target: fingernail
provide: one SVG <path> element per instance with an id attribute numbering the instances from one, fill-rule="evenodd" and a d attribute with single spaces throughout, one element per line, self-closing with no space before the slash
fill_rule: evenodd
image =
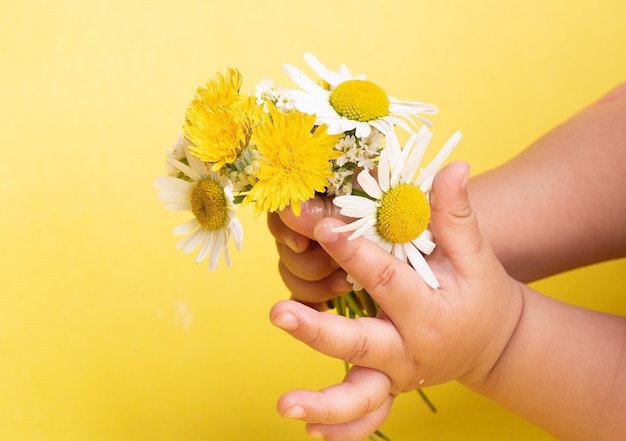
<path id="1" fill-rule="evenodd" d="M 315 237 L 319 242 L 330 243 L 334 242 L 337 238 L 337 234 L 332 231 L 332 226 L 325 222 L 317 224 L 313 232 Z"/>
<path id="2" fill-rule="evenodd" d="M 334 275 L 330 282 L 330 287 L 331 291 L 335 294 L 346 294 L 352 290 L 352 284 L 347 281 L 345 273 L 344 272 Z"/>
<path id="3" fill-rule="evenodd" d="M 465 192 L 466 191 L 469 179 L 469 176 L 470 172 L 469 167 L 467 167 L 464 174 L 462 179 L 460 188 L 462 192 Z"/>
<path id="4" fill-rule="evenodd" d="M 284 412 L 283 417 L 289 418 L 293 418 L 298 419 L 303 418 L 306 416 L 306 412 L 304 408 L 298 405 L 295 405 Z"/>
<path id="5" fill-rule="evenodd" d="M 320 432 L 316 430 L 312 430 L 307 432 L 308 435 L 313 438 L 323 439 L 324 437 L 324 435 Z"/>
<path id="6" fill-rule="evenodd" d="M 276 326 L 282 329 L 287 331 L 291 331 L 295 330 L 298 326 L 298 322 L 296 317 L 292 313 L 288 312 L 283 312 L 272 318 L 272 323 Z"/>
<path id="7" fill-rule="evenodd" d="M 284 240 L 285 244 L 293 251 L 295 252 L 299 252 L 299 249 L 297 243 L 293 237 L 285 237 Z"/>

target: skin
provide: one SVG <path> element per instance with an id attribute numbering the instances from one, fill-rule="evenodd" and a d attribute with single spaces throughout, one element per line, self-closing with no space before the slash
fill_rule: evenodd
<path id="1" fill-rule="evenodd" d="M 626 178 L 626 86 L 622 85 L 544 136 L 513 160 L 468 182 L 469 166 L 459 161 L 441 169 L 433 184 L 431 228 L 438 246 L 428 260 L 442 287 L 432 291 L 407 264 L 395 259 L 364 238 L 349 241 L 346 234 L 333 233 L 331 228 L 345 223 L 328 199 L 320 197 L 305 204 L 298 218 L 288 210 L 268 215 L 268 226 L 275 237 L 280 257 L 280 272 L 294 299 L 277 303 L 269 313 L 272 323 L 320 352 L 354 364 L 343 382 L 320 391 L 289 391 L 280 398 L 277 407 L 281 415 L 306 421 L 308 434 L 329 440 L 362 440 L 383 424 L 398 393 L 455 380 L 563 439 L 626 439 L 626 420 L 622 417 L 626 404 L 626 318 L 587 310 L 550 299 L 522 283 L 588 264 L 626 256 L 626 203 L 623 194 Z M 346 271 L 362 284 L 383 308 L 378 317 L 351 320 L 324 311 L 327 300 L 351 289 L 345 280 Z"/>

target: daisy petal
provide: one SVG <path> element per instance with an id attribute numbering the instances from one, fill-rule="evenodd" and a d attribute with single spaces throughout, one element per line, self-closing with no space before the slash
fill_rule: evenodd
<path id="1" fill-rule="evenodd" d="M 291 98 L 297 102 L 297 109 L 305 113 L 314 114 L 319 118 L 332 117 L 334 120 L 336 117 L 336 112 L 329 103 L 327 99 L 324 101 L 312 98 L 310 94 L 302 91 L 295 90 L 291 92 Z M 329 92 L 324 90 L 318 94 L 322 95 L 329 96 Z"/>
<path id="2" fill-rule="evenodd" d="M 170 176 L 160 176 L 155 179 L 154 184 L 155 188 L 162 190 L 175 190 L 186 191 L 190 192 L 193 186 L 190 182 Z"/>
<path id="3" fill-rule="evenodd" d="M 351 75 L 347 67 L 348 66 L 343 65 L 343 69 L 341 73 L 336 72 L 329 69 L 318 59 L 310 52 L 306 52 L 304 55 L 304 59 L 314 72 L 333 87 L 346 79 L 346 74 Z"/>
<path id="4" fill-rule="evenodd" d="M 326 124 L 327 126 L 327 134 L 340 134 L 344 132 L 342 121 L 333 117 L 326 119 L 322 118 L 316 121 L 317 123 Z"/>
<path id="5" fill-rule="evenodd" d="M 207 230 L 206 232 L 205 230 L 204 238 L 201 246 L 196 257 L 195 261 L 197 264 L 203 261 L 206 256 L 208 255 L 211 250 L 211 232 Z"/>
<path id="6" fill-rule="evenodd" d="M 428 234 L 424 234 L 429 230 L 425 230 L 422 234 L 412 241 L 411 242 L 418 250 L 424 254 L 429 255 L 435 250 L 436 244 L 430 239 Z"/>
<path id="7" fill-rule="evenodd" d="M 227 244 L 227 235 L 225 230 L 215 230 L 215 240 L 213 245 L 213 249 L 218 250 L 222 250 L 226 248 Z M 220 255 L 219 251 L 214 253 L 211 253 L 210 258 L 210 271 L 214 271 L 217 269 Z"/>
<path id="8" fill-rule="evenodd" d="M 164 206 L 167 210 L 174 211 L 187 211 L 191 210 L 191 205 L 190 201 L 185 203 L 165 203 Z"/>
<path id="9" fill-rule="evenodd" d="M 199 227 L 199 223 L 195 217 L 193 218 L 187 222 L 178 226 L 173 229 L 173 234 L 178 236 L 188 234 L 195 230 L 195 229 Z"/>
<path id="10" fill-rule="evenodd" d="M 353 240 L 361 236 L 372 229 L 372 227 L 374 227 L 376 223 L 376 219 L 374 218 L 363 218 L 360 220 L 365 220 L 365 222 L 348 237 L 348 240 Z M 358 220 L 354 223 L 359 222 Z"/>
<path id="11" fill-rule="evenodd" d="M 434 115 L 434 114 L 438 113 L 438 108 L 432 104 L 426 103 L 414 102 L 410 102 L 402 101 L 396 98 L 389 96 L 390 105 L 389 110 L 390 113 L 406 114 L 411 113 L 416 113 L 416 112 Z"/>
<path id="12" fill-rule="evenodd" d="M 379 157 L 378 172 L 378 184 L 381 190 L 385 193 L 389 191 L 390 187 L 390 176 L 391 170 L 389 156 L 392 148 L 391 144 L 387 146 L 387 148 L 383 149 Z"/>
<path id="13" fill-rule="evenodd" d="M 185 149 L 186 157 L 191 168 L 203 178 L 205 178 L 209 176 L 207 169 L 204 162 L 199 158 L 190 153 L 186 147 Z M 215 180 L 215 175 L 213 175 L 213 179 Z"/>
<path id="14" fill-rule="evenodd" d="M 433 178 L 439 168 L 447 158 L 458 143 L 462 137 L 461 133 L 457 130 L 444 145 L 433 160 L 428 165 L 422 172 L 415 182 L 415 185 L 420 186 L 423 182 Z"/>
<path id="15" fill-rule="evenodd" d="M 291 64 L 285 64 L 282 66 L 285 73 L 300 87 L 306 91 L 313 94 L 317 94 L 325 90 L 313 80 L 312 80 L 299 69 Z"/>
<path id="16" fill-rule="evenodd" d="M 364 287 L 349 274 L 346 275 L 346 280 L 350 283 L 352 284 L 354 292 L 355 291 L 359 291 L 363 289 Z"/>
<path id="17" fill-rule="evenodd" d="M 227 246 L 224 246 L 223 251 L 223 257 L 225 262 L 228 267 L 231 267 L 232 263 L 230 256 L 230 252 Z M 225 241 L 228 242 L 228 239 Z"/>
<path id="18" fill-rule="evenodd" d="M 194 249 L 203 239 L 206 230 L 198 230 L 176 244 L 176 249 L 183 249 L 183 253 L 188 253 Z"/>
<path id="19" fill-rule="evenodd" d="M 407 253 L 408 259 L 411 264 L 415 270 L 420 276 L 428 286 L 435 289 L 439 287 L 439 283 L 436 277 L 429 266 L 427 262 L 423 256 L 415 247 L 410 244 L 405 246 L 405 252 Z"/>
<path id="20" fill-rule="evenodd" d="M 402 173 L 406 183 L 413 182 L 417 173 L 424 154 L 434 134 L 427 129 L 424 126 L 419 132 L 410 138 L 413 144 L 407 152 L 407 156 L 405 166 Z M 408 143 L 405 148 L 407 150 Z"/>
<path id="21" fill-rule="evenodd" d="M 435 175 L 431 175 L 426 179 L 419 185 L 419 189 L 425 193 L 427 193 L 431 190 Z"/>
<path id="22" fill-rule="evenodd" d="M 386 119 L 374 120 L 369 122 L 370 125 L 375 128 L 379 131 L 387 136 L 392 133 L 393 133 L 393 126 L 390 122 L 388 116 Z"/>
<path id="23" fill-rule="evenodd" d="M 386 117 L 384 121 L 390 128 L 391 131 L 395 125 L 399 126 L 408 133 L 411 133 L 418 128 L 418 127 L 414 120 L 407 115 L 391 116 L 391 115 Z M 410 125 L 406 123 L 410 123 Z"/>
<path id="24" fill-rule="evenodd" d="M 187 242 L 183 248 L 183 252 L 186 254 L 192 251 L 202 242 L 206 240 L 206 237 L 209 231 L 204 229 L 198 231 L 190 236 L 189 235 L 190 240 Z"/>
<path id="25" fill-rule="evenodd" d="M 375 228 L 371 228 L 363 233 L 363 237 L 368 239 L 377 245 L 381 248 L 387 253 L 391 253 L 394 245 L 393 243 L 383 238 L 378 232 Z"/>
<path id="26" fill-rule="evenodd" d="M 371 131 L 372 127 L 370 123 L 358 122 L 356 122 L 356 129 L 355 136 L 359 138 L 367 138 L 371 133 Z M 345 119 L 349 122 L 350 120 Z"/>
<path id="27" fill-rule="evenodd" d="M 190 201 L 190 195 L 184 192 L 176 191 L 163 191 L 159 193 L 158 192 L 157 197 L 160 201 L 168 203 L 176 203 L 183 204 Z"/>
<path id="28" fill-rule="evenodd" d="M 358 196 L 348 195 L 346 196 L 342 196 L 336 197 L 333 201 L 335 205 L 341 208 L 340 213 L 345 216 L 350 217 L 356 217 L 375 216 L 376 212 L 376 202 L 364 197 Z"/>
<path id="29" fill-rule="evenodd" d="M 371 226 L 375 224 L 375 218 L 369 217 L 363 217 L 351 223 L 341 226 L 335 227 L 331 230 L 334 232 L 345 232 L 356 231 L 361 229 L 365 226 Z M 360 235 L 364 233 L 358 234 Z"/>
<path id="30" fill-rule="evenodd" d="M 396 243 L 395 245 L 394 243 L 391 252 L 392 256 L 393 255 L 400 260 L 404 262 L 408 261 L 407 260 L 407 255 L 404 249 L 404 245 L 402 244 Z"/>
<path id="31" fill-rule="evenodd" d="M 238 251 L 241 251 L 242 246 L 243 234 L 243 228 L 241 223 L 237 217 L 233 217 L 230 222 L 228 227 L 232 235 L 236 245 Z"/>
<path id="32" fill-rule="evenodd" d="M 371 175 L 368 171 L 361 171 L 357 176 L 357 181 L 368 195 L 376 199 L 380 199 L 382 197 L 383 193 L 378 183 Z"/>
<path id="33" fill-rule="evenodd" d="M 187 165 L 173 158 L 169 157 L 167 159 L 168 163 L 176 168 L 192 179 L 192 180 L 197 181 L 205 177 Z"/>

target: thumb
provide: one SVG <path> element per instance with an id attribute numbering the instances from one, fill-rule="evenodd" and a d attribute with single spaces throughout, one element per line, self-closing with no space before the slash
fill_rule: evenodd
<path id="1" fill-rule="evenodd" d="M 434 236 L 438 252 L 443 254 L 451 260 L 456 269 L 464 273 L 473 272 L 472 270 L 478 261 L 477 254 L 488 248 L 486 243 L 480 234 L 476 215 L 471 206 L 467 190 L 467 185 L 469 177 L 469 165 L 461 161 L 456 161 L 443 168 L 435 177 L 431 192 L 431 223 L 430 228 Z"/>

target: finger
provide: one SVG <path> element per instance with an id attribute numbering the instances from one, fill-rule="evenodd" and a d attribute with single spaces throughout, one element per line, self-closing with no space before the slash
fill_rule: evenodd
<path id="1" fill-rule="evenodd" d="M 390 395 L 391 383 L 388 377 L 380 371 L 359 366 L 352 366 L 342 383 L 325 388 L 318 392 L 305 390 L 297 390 L 288 392 L 281 397 L 277 404 L 277 410 L 283 417 L 299 419 L 306 422 L 313 423 L 332 424 L 343 423 L 355 420 L 374 411 L 382 406 Z"/>
<path id="2" fill-rule="evenodd" d="M 277 242 L 277 248 L 282 264 L 291 272 L 303 280 L 311 281 L 323 279 L 336 271 L 340 267 L 316 242 L 312 241 L 304 252 L 295 252 L 287 246 Z"/>
<path id="3" fill-rule="evenodd" d="M 341 221 L 331 218 L 325 218 L 316 225 L 315 236 L 320 244 L 341 267 L 364 287 L 388 315 L 393 318 L 412 317 L 411 322 L 417 316 L 424 313 L 417 310 L 417 306 L 422 307 L 431 291 L 412 267 L 390 254 L 365 237 L 359 237 L 353 240 L 348 239 L 349 233 L 334 233 L 334 228 L 344 225 Z M 424 296 L 420 300 L 417 296 Z"/>
<path id="4" fill-rule="evenodd" d="M 389 368 L 389 364 L 394 354 L 403 353 L 404 349 L 402 340 L 391 322 L 377 318 L 366 317 L 351 319 L 331 313 L 317 311 L 297 302 L 286 300 L 275 304 L 270 311 L 270 321 L 276 326 L 286 331 L 292 336 L 318 351 L 329 356 L 343 360 L 353 364 L 385 371 Z"/>
<path id="5" fill-rule="evenodd" d="M 339 209 L 334 205 L 329 197 L 319 195 L 301 204 L 301 212 L 297 217 L 289 207 L 279 213 L 280 219 L 288 228 L 301 235 L 309 238 L 313 238 L 313 230 L 318 221 L 326 217 L 344 218 L 339 213 Z"/>
<path id="6" fill-rule="evenodd" d="M 476 215 L 470 204 L 467 189 L 469 174 L 469 167 L 465 162 L 457 161 L 446 166 L 436 175 L 431 192 L 431 227 L 437 246 L 435 255 L 442 254 L 447 257 L 456 271 L 468 277 L 476 277 L 480 275 L 485 267 L 485 259 L 492 255 L 489 246 L 480 234 Z"/>
<path id="7" fill-rule="evenodd" d="M 283 223 L 278 213 L 274 212 L 270 212 L 267 216 L 267 220 L 268 228 L 278 244 L 283 244 L 296 253 L 304 252 L 309 247 L 310 239 L 294 231 Z"/>
<path id="8" fill-rule="evenodd" d="M 389 415 L 394 398 L 390 394 L 386 399 L 382 406 L 372 412 L 357 419 L 349 422 L 331 425 L 317 424 L 313 423 L 307 424 L 307 433 L 311 436 L 324 439 L 327 441 L 361 441 L 366 439 L 380 428 Z"/>
<path id="9" fill-rule="evenodd" d="M 346 281 L 346 273 L 341 269 L 336 270 L 328 276 L 320 280 L 308 281 L 297 276 L 286 268 L 282 261 L 279 264 L 279 272 L 284 283 L 292 294 L 293 298 L 299 301 L 307 303 L 318 303 L 325 302 L 333 298 L 351 291 L 351 284 Z"/>

